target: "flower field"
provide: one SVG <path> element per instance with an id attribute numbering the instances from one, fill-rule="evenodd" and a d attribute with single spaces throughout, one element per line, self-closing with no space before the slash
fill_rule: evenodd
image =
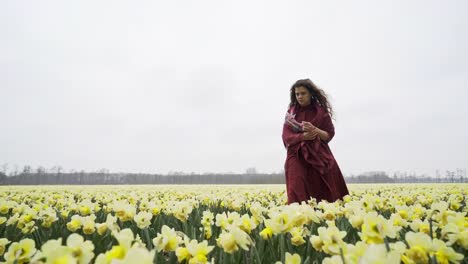
<path id="1" fill-rule="evenodd" d="M 265 263 L 468 263 L 468 222 L 466 202 L 468 190 L 468 184 L 390 184 L 380 185 L 363 185 L 348 185 L 351 195 L 334 203 L 310 201 L 306 203 L 286 205 L 285 185 L 180 185 L 72 186 L 0 186 L 0 262 L 11 263 Z"/>

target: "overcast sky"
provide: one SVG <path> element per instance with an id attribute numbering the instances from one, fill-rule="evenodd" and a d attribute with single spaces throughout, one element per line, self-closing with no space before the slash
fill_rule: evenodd
<path id="1" fill-rule="evenodd" d="M 345 175 L 374 170 L 399 171 L 433 174 L 436 168 L 442 171 L 468 167 L 468 95 L 468 34 L 467 1 L 214 1 L 1 1 L 0 9 L 0 162 L 21 167 L 27 165 L 91 171 L 106 168 L 112 171 L 166 173 L 170 171 L 199 172 L 243 172 L 250 166 L 262 172 L 278 172 L 283 169 L 286 153 L 280 137 L 291 85 L 298 79 L 310 78 L 328 93 L 336 114 L 335 127 L 336 135 L 329 145 Z"/>

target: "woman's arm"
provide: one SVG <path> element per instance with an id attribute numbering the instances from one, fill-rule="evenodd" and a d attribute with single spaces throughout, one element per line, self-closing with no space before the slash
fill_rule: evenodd
<path id="1" fill-rule="evenodd" d="M 286 113 L 285 121 L 283 125 L 282 137 L 284 145 L 287 149 L 290 146 L 297 144 L 304 140 L 304 133 L 302 132 L 302 128 L 300 123 L 299 123 L 294 119 L 294 115 L 291 115 L 291 108 L 289 108 Z M 294 130 L 293 127 L 297 127 Z M 296 129 L 299 128 L 301 129 Z"/>
<path id="2" fill-rule="evenodd" d="M 326 113 L 326 115 L 321 125 L 320 134 L 321 135 L 320 138 L 326 143 L 330 142 L 334 136 L 335 135 L 335 131 L 330 114 Z"/>
<path id="3" fill-rule="evenodd" d="M 317 137 L 324 141 L 328 141 L 329 137 L 328 131 L 327 133 L 326 131 L 319 129 L 319 128 L 312 125 L 312 127 L 306 129 L 306 132 L 304 132 L 303 139 L 306 140 L 313 140 Z M 308 124 L 310 124 L 309 122 Z"/>
<path id="4" fill-rule="evenodd" d="M 325 131 L 318 128 L 316 128 L 317 132 L 317 134 L 321 140 L 326 141 L 324 142 L 328 142 L 330 138 L 328 132 Z"/>
<path id="5" fill-rule="evenodd" d="M 304 130 L 306 131 L 305 134 L 304 139 L 307 140 L 311 140 L 315 139 L 315 136 L 317 136 L 323 141 L 327 143 L 329 142 L 334 135 L 334 128 L 333 124 L 329 115 L 327 114 L 323 123 L 321 126 L 324 129 L 321 129 L 317 127 L 309 122 L 303 122 Z"/>
<path id="6" fill-rule="evenodd" d="M 293 131 L 292 130 L 287 124 L 284 124 L 283 126 L 283 130 L 282 137 L 284 145 L 286 148 L 292 145 L 294 145 L 302 141 L 303 139 L 303 134 L 305 133 L 297 133 Z"/>

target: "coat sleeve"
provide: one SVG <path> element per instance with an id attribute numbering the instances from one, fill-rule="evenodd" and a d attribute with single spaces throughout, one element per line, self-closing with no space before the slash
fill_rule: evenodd
<path id="1" fill-rule="evenodd" d="M 296 144 L 302 141 L 302 133 L 295 132 L 286 124 L 283 125 L 283 130 L 282 137 L 285 148 Z"/>
<path id="2" fill-rule="evenodd" d="M 302 141 L 302 133 L 300 132 L 296 132 L 285 122 L 283 125 L 282 137 L 285 148 L 289 148 L 288 147 L 296 144 Z M 291 110 L 292 109 L 288 109 L 288 114 Z"/>
<path id="3" fill-rule="evenodd" d="M 330 114 L 326 113 L 323 120 L 321 129 L 327 132 L 329 136 L 328 140 L 324 141 L 326 143 L 330 142 L 333 137 L 334 137 L 335 133 L 334 124 L 333 126 L 332 120 Z"/>

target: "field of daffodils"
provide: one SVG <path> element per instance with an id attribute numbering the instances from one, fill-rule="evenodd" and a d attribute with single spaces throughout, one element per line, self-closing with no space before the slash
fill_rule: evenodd
<path id="1" fill-rule="evenodd" d="M 285 185 L 197 185 L 57 186 L 0 186 L 0 263 L 223 263 L 449 263 L 468 263 L 468 231 L 467 202 L 468 184 L 392 184 L 381 185 L 369 184 L 365 185 L 348 185 L 351 195 L 336 203 L 318 202 L 312 199 L 307 203 L 286 205 Z"/>

